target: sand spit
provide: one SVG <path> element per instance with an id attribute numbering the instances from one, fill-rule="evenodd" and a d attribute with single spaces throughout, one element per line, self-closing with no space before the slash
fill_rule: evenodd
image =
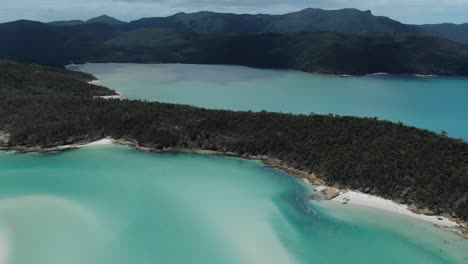
<path id="1" fill-rule="evenodd" d="M 36 146 L 28 147 L 24 146 L 0 147 L 0 151 L 10 151 L 22 153 L 27 153 L 31 152 L 40 153 L 47 153 L 51 154 L 63 152 L 67 151 L 82 148 L 80 147 L 98 146 L 114 144 L 114 140 L 110 138 L 99 139 L 101 140 L 91 141 L 82 141 L 71 144 L 52 147 L 44 147 Z"/>

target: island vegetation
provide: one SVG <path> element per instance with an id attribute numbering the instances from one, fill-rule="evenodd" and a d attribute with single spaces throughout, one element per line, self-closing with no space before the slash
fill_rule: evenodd
<path id="1" fill-rule="evenodd" d="M 222 13 L 203 11 L 192 13 L 179 13 L 166 17 L 149 17 L 136 20 L 127 23 L 105 15 L 85 21 L 77 20 L 49 22 L 50 25 L 65 26 L 98 23 L 121 26 L 122 29 L 154 28 L 175 30 L 180 32 L 213 33 L 259 34 L 266 33 L 278 33 L 285 34 L 307 32 L 334 32 L 355 35 L 367 36 L 389 34 L 413 34 L 427 36 L 436 36 L 463 43 L 468 43 L 468 24 L 452 24 L 448 23 L 424 25 L 405 24 L 387 17 L 373 15 L 370 10 L 364 11 L 352 8 L 333 10 L 325 10 L 318 8 L 307 8 L 300 11 L 277 15 L 259 14 L 242 14 Z"/>
<path id="2" fill-rule="evenodd" d="M 26 65 L 3 60 L 0 64 L 0 144 L 3 149 L 38 149 L 109 137 L 132 142 L 139 146 L 162 151 L 193 150 L 209 150 L 241 156 L 264 156 L 301 171 L 313 173 L 330 185 L 354 189 L 388 198 L 433 212 L 468 220 L 468 143 L 439 134 L 401 124 L 378 120 L 374 118 L 363 118 L 329 115 L 298 115 L 263 112 L 240 112 L 203 109 L 189 106 L 130 100 L 106 100 L 98 97 L 116 94 L 111 90 L 88 83 L 94 77 L 82 73 L 33 65 Z"/>
<path id="3" fill-rule="evenodd" d="M 230 30 L 235 23 L 228 22 L 227 15 L 198 15 L 194 17 L 180 14 L 170 21 L 154 19 L 141 20 L 130 23 L 119 23 L 108 18 L 97 19 L 108 23 L 80 23 L 70 26 L 62 26 L 29 21 L 22 21 L 0 24 L 0 58 L 45 65 L 62 67 L 66 64 L 88 62 L 175 63 L 244 65 L 252 67 L 290 69 L 328 74 L 343 74 L 360 75 L 374 73 L 468 76 L 468 45 L 450 40 L 405 30 L 389 30 L 402 27 L 398 22 L 386 23 L 384 18 L 367 18 L 372 15 L 349 12 L 350 21 L 359 21 L 362 16 L 367 23 L 364 28 L 383 28 L 379 31 L 370 31 L 366 34 L 358 34 L 354 31 L 341 32 L 325 27 L 323 31 L 302 32 L 298 29 L 287 32 L 280 30 L 263 31 L 247 30 Z M 288 28 L 289 23 L 309 17 L 307 12 L 298 17 L 292 16 L 291 21 L 276 21 L 275 25 Z M 220 30 L 201 30 L 215 27 L 217 24 Z M 234 16 L 234 21 L 238 21 L 238 17 Z M 219 24 L 212 22 L 220 20 Z"/>

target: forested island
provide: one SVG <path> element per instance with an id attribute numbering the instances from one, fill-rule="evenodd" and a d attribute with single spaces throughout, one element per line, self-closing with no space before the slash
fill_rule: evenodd
<path id="1" fill-rule="evenodd" d="M 92 62 L 173 63 L 214 64 L 240 65 L 261 68 L 291 69 L 317 73 L 359 75 L 375 73 L 468 76 L 468 46 L 466 36 L 468 32 L 463 25 L 426 25 L 422 26 L 406 25 L 385 17 L 373 16 L 371 12 L 349 9 L 329 11 L 317 9 L 307 9 L 284 15 L 243 15 L 202 12 L 190 14 L 181 13 L 165 18 L 145 18 L 127 23 L 105 16 L 85 21 L 74 20 L 45 23 L 22 20 L 0 24 L 0 58 L 52 66 L 62 66 L 73 63 Z"/>
<path id="2" fill-rule="evenodd" d="M 468 143 L 439 134 L 401 124 L 367 118 L 327 115 L 297 115 L 262 112 L 238 112 L 197 108 L 189 106 L 130 100 L 105 100 L 98 96 L 114 95 L 115 91 L 88 83 L 95 77 L 82 73 L 33 65 L 27 65 L 9 61 L 0 61 L 0 145 L 3 150 L 19 149 L 32 151 L 79 142 L 96 140 L 106 137 L 132 142 L 137 146 L 159 151 L 189 151 L 208 150 L 245 157 L 256 156 L 265 156 L 282 164 L 317 176 L 329 185 L 354 189 L 388 198 L 439 214 L 468 220 Z"/>

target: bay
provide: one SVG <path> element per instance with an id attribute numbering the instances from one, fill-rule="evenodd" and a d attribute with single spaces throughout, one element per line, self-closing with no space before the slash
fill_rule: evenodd
<path id="1" fill-rule="evenodd" d="M 467 263 L 468 240 L 431 224 L 396 215 L 360 207 L 344 206 L 338 203 L 309 201 L 312 190 L 300 180 L 279 171 L 263 167 L 261 163 L 240 159 L 184 154 L 152 154 L 139 152 L 125 146 L 106 145 L 89 147 L 57 155 L 0 153 L 0 252 L 9 259 L 1 263 L 18 264 L 63 264 L 86 263 L 94 264 L 155 263 L 332 263 Z"/>
<path id="2" fill-rule="evenodd" d="M 237 66 L 170 64 L 126 64 L 110 63 L 108 64 L 87 64 L 72 67 L 96 75 L 100 80 L 100 84 L 119 91 L 125 98 L 191 105 L 213 109 L 248 110 L 259 111 L 263 110 L 299 114 L 332 114 L 353 116 L 370 117 L 399 122 L 440 133 L 444 130 L 452 137 L 468 140 L 468 105 L 465 100 L 468 96 L 468 78 L 424 77 L 385 75 L 359 76 L 345 78 L 285 70 L 266 70 Z"/>

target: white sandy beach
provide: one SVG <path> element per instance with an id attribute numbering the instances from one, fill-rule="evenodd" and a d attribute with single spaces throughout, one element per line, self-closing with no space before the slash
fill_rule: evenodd
<path id="1" fill-rule="evenodd" d="M 380 197 L 362 193 L 355 191 L 347 191 L 340 194 L 340 195 L 330 200 L 330 201 L 340 203 L 344 206 L 349 205 L 362 206 L 385 211 L 418 219 L 424 221 L 432 223 L 443 227 L 452 228 L 460 227 L 460 224 L 444 217 L 438 216 L 432 216 L 420 214 L 415 213 L 408 209 L 408 205 L 399 204 L 391 200 L 385 199 Z M 302 179 L 306 184 L 311 186 L 317 192 L 321 192 L 329 188 L 329 187 L 321 185 L 312 185 L 308 179 Z"/>
<path id="2" fill-rule="evenodd" d="M 406 216 L 415 218 L 435 224 L 440 226 L 452 228 L 461 226 L 461 225 L 444 217 L 436 216 L 432 216 L 417 214 L 409 210 L 407 205 L 398 204 L 390 200 L 375 196 L 357 192 L 353 191 L 347 191 L 332 199 L 332 201 L 354 205 L 363 206 L 382 210 L 395 213 Z"/>
<path id="3" fill-rule="evenodd" d="M 93 80 L 88 82 L 90 84 L 97 84 L 101 81 L 97 80 Z"/>
<path id="4" fill-rule="evenodd" d="M 114 144 L 114 139 L 110 138 L 103 138 L 105 139 L 98 140 L 90 143 L 80 144 L 74 144 L 58 146 L 53 149 L 57 149 L 66 150 L 72 148 L 79 148 L 83 147 L 96 146 L 109 145 Z"/>
<path id="5" fill-rule="evenodd" d="M 84 147 L 95 146 L 109 145 L 114 144 L 114 139 L 110 138 L 106 138 L 93 142 L 81 145 L 80 147 Z"/>
<path id="6" fill-rule="evenodd" d="M 114 144 L 114 139 L 110 138 L 104 138 L 90 143 L 82 144 L 75 144 L 58 146 L 54 149 L 60 149 L 64 150 L 72 148 L 76 148 L 87 147 L 96 146 L 109 145 Z"/>
<path id="7" fill-rule="evenodd" d="M 100 96 L 95 96 L 95 98 L 110 99 L 122 99 L 122 95 L 118 92 L 117 91 L 117 95 Z"/>
<path id="8" fill-rule="evenodd" d="M 113 99 L 121 99 L 122 97 L 120 93 L 118 92 L 117 91 L 117 95 L 101 96 L 96 96 L 93 98 Z M 88 82 L 89 84 L 93 84 L 96 85 L 100 83 L 100 80 L 93 80 Z"/>

